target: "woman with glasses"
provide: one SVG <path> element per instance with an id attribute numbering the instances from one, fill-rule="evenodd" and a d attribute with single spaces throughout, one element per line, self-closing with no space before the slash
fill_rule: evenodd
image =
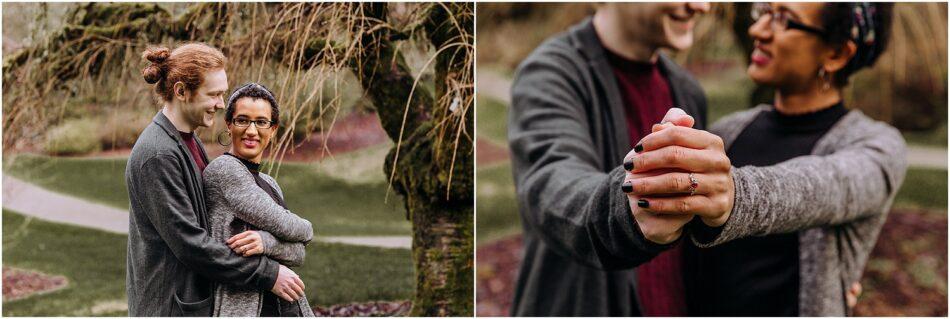
<path id="1" fill-rule="evenodd" d="M 213 238 L 227 243 L 235 253 L 246 257 L 262 253 L 288 267 L 302 266 L 305 255 L 305 247 L 313 236 L 312 223 L 288 211 L 281 189 L 273 178 L 259 171 L 264 152 L 278 128 L 279 107 L 272 93 L 265 87 L 255 83 L 249 83 L 236 89 L 229 98 L 225 115 L 227 139 L 224 134 L 219 136 L 219 143 L 226 146 L 229 141 L 230 150 L 210 163 L 204 171 L 203 176 Z M 269 291 L 262 291 L 253 287 L 221 284 L 215 289 L 214 315 L 233 317 L 262 316 L 314 316 L 303 293 L 297 301 L 289 302 Z"/>
<path id="2" fill-rule="evenodd" d="M 731 115 L 714 124 L 709 132 L 661 124 L 627 156 L 632 168 L 628 193 L 638 198 L 638 208 L 657 215 L 694 215 L 699 217 L 688 226 L 694 245 L 686 255 L 687 302 L 691 315 L 718 316 L 842 316 L 849 313 L 849 291 L 859 279 L 906 171 L 906 146 L 899 132 L 887 124 L 875 121 L 856 110 L 849 110 L 842 94 L 850 76 L 860 69 L 871 66 L 887 45 L 892 3 L 776 3 L 754 5 L 754 23 L 748 31 L 756 43 L 747 72 L 755 82 L 775 88 L 774 103 Z M 677 168 L 681 172 L 638 178 L 635 174 L 660 168 Z"/>

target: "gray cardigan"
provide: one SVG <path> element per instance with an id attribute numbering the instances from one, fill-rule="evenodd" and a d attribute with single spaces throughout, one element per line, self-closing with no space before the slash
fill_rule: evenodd
<path id="1" fill-rule="evenodd" d="M 587 20 L 543 43 L 519 67 L 512 88 L 512 101 L 508 128 L 515 184 L 524 233 L 524 255 L 517 281 L 512 311 L 514 316 L 634 316 L 640 314 L 637 298 L 634 267 L 651 259 L 670 246 L 656 244 L 644 238 L 632 217 L 627 198 L 620 188 L 625 172 L 621 165 L 624 155 L 631 149 L 622 96 L 603 48 L 591 22 Z M 696 118 L 698 128 L 705 128 L 706 101 L 698 82 L 665 55 L 660 55 L 658 64 L 670 87 L 674 103 Z"/>
<path id="2" fill-rule="evenodd" d="M 893 200 L 904 179 L 907 167 L 905 142 L 897 130 L 883 123 L 872 120 L 859 111 L 852 110 L 835 124 L 816 144 L 811 156 L 798 157 L 776 165 L 763 167 L 747 166 L 733 169 L 735 199 L 733 211 L 717 237 L 706 243 L 693 235 L 693 242 L 702 247 L 715 246 L 738 238 L 799 231 L 800 266 L 799 314 L 803 316 L 846 316 L 845 292 L 847 287 L 859 280 Z M 767 104 L 733 114 L 715 123 L 709 131 L 722 137 L 727 148 L 760 112 L 771 109 Z"/>
<path id="3" fill-rule="evenodd" d="M 129 230 L 127 256 L 127 292 L 130 316 L 208 316 L 212 315 L 213 289 L 215 282 L 256 287 L 256 289 L 271 289 L 276 281 L 278 263 L 266 257 L 243 258 L 234 254 L 222 241 L 212 238 L 203 192 L 201 177 L 191 155 L 173 124 L 160 111 L 140 135 L 132 149 L 125 174 L 130 201 Z M 196 139 L 202 155 L 206 159 L 200 140 Z"/>
<path id="4" fill-rule="evenodd" d="M 258 228 L 264 243 L 264 255 L 274 259 L 287 266 L 301 266 L 305 256 L 305 246 L 313 237 L 313 228 L 308 220 L 301 218 L 278 204 L 262 189 L 255 183 L 252 173 L 236 157 L 225 155 L 217 158 L 206 167 L 203 174 L 212 232 L 212 237 L 216 240 L 224 242 L 229 238 L 244 231 L 248 223 Z M 214 316 L 236 317 L 259 316 L 261 309 L 264 290 L 251 286 L 242 286 L 222 284 L 217 286 L 215 291 Z M 261 172 L 261 177 L 276 190 L 279 196 L 283 199 L 283 194 L 275 179 Z M 298 299 L 302 314 L 306 316 L 314 316 L 305 297 Z"/>

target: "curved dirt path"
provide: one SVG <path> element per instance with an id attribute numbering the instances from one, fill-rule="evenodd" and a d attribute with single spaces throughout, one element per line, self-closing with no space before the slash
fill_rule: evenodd
<path id="1" fill-rule="evenodd" d="M 48 221 L 75 225 L 115 233 L 128 234 L 128 211 L 48 190 L 8 175 L 4 175 L 2 181 L 2 207 L 29 216 Z M 317 241 L 363 246 L 387 248 L 411 248 L 411 236 L 334 236 L 332 237 L 317 237 Z"/>

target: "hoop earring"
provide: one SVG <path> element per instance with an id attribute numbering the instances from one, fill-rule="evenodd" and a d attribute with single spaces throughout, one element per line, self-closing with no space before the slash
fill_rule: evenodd
<path id="1" fill-rule="evenodd" d="M 818 72 L 818 76 L 821 82 L 822 82 L 821 89 L 823 91 L 830 89 L 830 84 L 831 80 L 830 78 L 830 74 L 825 71 L 823 67 L 820 67 L 820 68 Z"/>
<path id="2" fill-rule="evenodd" d="M 224 130 L 217 135 L 216 138 L 217 143 L 222 146 L 230 146 L 232 142 L 230 133 L 228 130 Z M 227 143 L 223 142 L 227 140 Z"/>

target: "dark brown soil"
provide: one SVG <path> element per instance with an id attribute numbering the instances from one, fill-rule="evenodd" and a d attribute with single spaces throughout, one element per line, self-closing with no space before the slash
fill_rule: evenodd
<path id="1" fill-rule="evenodd" d="M 947 316 L 947 216 L 944 212 L 904 209 L 895 209 L 888 217 L 861 282 L 865 289 L 853 313 L 858 316 Z M 508 316 L 516 278 L 521 259 L 522 239 L 519 234 L 495 242 L 479 246 L 477 250 L 477 307 L 476 312 L 478 316 Z"/>

